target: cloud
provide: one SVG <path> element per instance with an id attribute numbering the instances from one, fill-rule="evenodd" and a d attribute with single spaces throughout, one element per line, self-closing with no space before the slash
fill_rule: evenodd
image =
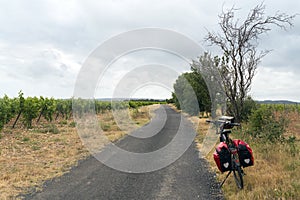
<path id="1" fill-rule="evenodd" d="M 5 93 L 15 97 L 21 88 L 28 95 L 45 95 L 57 97 L 68 97 L 72 96 L 75 80 L 81 65 L 92 51 L 100 44 L 115 35 L 129 30 L 147 27 L 157 27 L 170 29 L 184 34 L 196 41 L 206 49 L 215 50 L 204 45 L 203 40 L 208 30 L 219 31 L 218 24 L 218 14 L 224 9 L 230 8 L 234 5 L 239 8 L 237 16 L 243 17 L 256 5 L 262 1 L 248 1 L 228 0 L 221 2 L 217 0 L 207 1 L 202 0 L 198 1 L 168 0 L 163 1 L 153 0 L 126 0 L 96 1 L 91 0 L 83 1 L 76 0 L 72 1 L 44 0 L 46 1 L 30 0 L 26 1 L 0 1 L 0 82 L 1 86 L 0 97 Z M 300 54 L 300 41 L 299 37 L 300 27 L 300 16 L 294 20 L 294 28 L 285 32 L 279 29 L 275 28 L 260 40 L 260 49 L 274 49 L 271 53 L 265 57 L 259 67 L 263 69 L 258 71 L 255 84 L 252 92 L 258 94 L 264 83 L 266 78 L 270 78 L 270 81 L 276 82 L 276 78 L 268 75 L 273 73 L 280 78 L 282 87 L 286 87 L 285 91 L 289 91 L 290 85 L 285 83 L 285 78 L 292 82 L 298 83 L 298 76 L 288 76 L 283 73 L 299 73 Z M 273 14 L 278 10 L 292 14 L 297 13 L 300 5 L 298 0 L 281 1 L 265 0 L 267 16 Z M 171 57 L 173 56 L 156 55 L 155 61 L 178 67 L 181 62 Z M 115 67 L 110 76 L 116 78 L 114 81 L 131 68 L 124 69 L 127 64 L 122 64 L 119 68 Z M 127 63 L 144 63 L 152 61 L 146 58 L 143 62 L 140 58 L 147 57 L 144 55 L 129 57 Z M 283 98 L 294 98 L 291 91 L 290 95 L 281 93 Z M 269 88 L 271 92 L 266 92 L 269 96 L 279 93 Z M 110 94 L 110 87 L 107 87 L 106 95 Z M 263 99 L 263 91 L 259 96 Z M 264 69 L 270 69 L 268 73 Z"/>
<path id="2" fill-rule="evenodd" d="M 258 68 L 258 72 L 253 82 L 252 92 L 251 92 L 254 98 L 260 100 L 288 100 L 299 101 L 300 91 L 299 92 L 300 84 L 300 80 L 297 74 L 293 73 L 293 72 L 282 69 L 277 69 L 265 67 Z"/>
<path id="3" fill-rule="evenodd" d="M 182 72 L 189 71 L 190 68 L 189 63 L 180 57 L 173 54 L 168 53 L 168 52 L 155 49 L 146 49 L 142 50 L 134 51 L 122 56 L 116 60 L 109 66 L 105 72 L 100 78 L 96 94 L 97 97 L 105 97 L 112 96 L 117 88 L 119 83 L 122 81 L 126 82 L 126 76 L 131 75 L 131 78 L 139 79 L 141 76 L 149 78 L 156 78 L 153 76 L 160 76 L 161 79 L 167 80 L 165 86 L 166 88 L 170 88 L 174 83 L 176 79 Z M 160 98 L 171 98 L 171 91 L 167 95 L 164 87 L 158 87 L 155 83 L 151 83 L 153 88 L 148 84 L 146 89 L 150 91 L 146 92 L 138 91 L 136 95 L 144 95 L 140 97 L 146 98 L 150 97 L 151 90 L 154 96 L 160 96 Z M 178 73 L 173 76 L 169 76 L 162 73 L 165 68 Z M 149 74 L 149 77 L 147 77 L 147 73 L 149 72 L 149 68 L 153 70 L 155 66 L 159 66 L 161 70 L 154 73 Z M 142 71 L 138 73 L 136 71 L 142 69 L 140 68 L 144 69 L 144 75 Z M 144 84 L 148 82 L 146 81 Z"/>
<path id="4" fill-rule="evenodd" d="M 2 92 L 14 97 L 19 90 L 23 90 L 26 95 L 39 95 L 41 94 L 49 96 L 57 96 L 57 88 L 62 88 L 62 90 L 68 89 L 71 90 L 62 97 L 68 97 L 72 96 L 72 90 L 76 76 L 80 68 L 80 64 L 75 61 L 72 55 L 69 55 L 59 50 L 58 49 L 38 46 L 34 47 L 19 46 L 15 50 L 13 54 L 8 51 L 2 54 L 1 65 L 1 70 L 0 79 L 5 82 L 6 87 L 8 91 Z M 6 84 L 8 82 L 14 82 L 14 84 Z M 26 91 L 30 91 L 31 94 L 26 94 Z"/>
<path id="5" fill-rule="evenodd" d="M 264 56 L 262 64 L 263 66 L 267 66 L 271 68 L 279 68 L 284 69 L 287 71 L 291 71 L 295 73 L 299 73 L 300 60 L 298 55 L 300 54 L 300 34 L 296 35 L 293 31 L 289 32 L 282 32 L 282 34 L 274 34 L 272 38 L 270 38 L 267 36 L 263 38 L 263 41 L 265 49 L 273 50 L 265 57 Z"/>

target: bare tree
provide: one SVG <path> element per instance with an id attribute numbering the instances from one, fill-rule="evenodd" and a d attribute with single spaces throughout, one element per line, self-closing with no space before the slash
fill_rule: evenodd
<path id="1" fill-rule="evenodd" d="M 286 30 L 287 27 L 291 27 L 293 26 L 292 22 L 296 15 L 289 15 L 277 12 L 274 16 L 265 16 L 265 5 L 260 4 L 250 11 L 246 19 L 240 23 L 240 19 L 235 19 L 234 14 L 236 10 L 234 7 L 225 12 L 223 11 L 219 16 L 220 20 L 219 24 L 221 29 L 221 34 L 217 33 L 209 32 L 205 40 L 211 44 L 220 47 L 224 54 L 221 63 L 218 67 L 224 87 L 226 95 L 229 101 L 232 114 L 233 114 L 239 122 L 241 119 L 241 113 L 244 106 L 244 101 L 251 88 L 252 81 L 256 71 L 257 67 L 261 60 L 269 51 L 267 50 L 259 52 L 257 51 L 259 37 L 263 34 L 271 30 L 270 26 L 274 25 Z"/>

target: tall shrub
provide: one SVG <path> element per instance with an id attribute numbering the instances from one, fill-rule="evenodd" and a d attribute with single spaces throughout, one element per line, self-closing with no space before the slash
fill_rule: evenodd
<path id="1" fill-rule="evenodd" d="M 249 118 L 250 130 L 250 134 L 255 137 L 267 139 L 265 140 L 273 142 L 277 141 L 281 141 L 283 138 L 283 134 L 287 125 L 287 120 L 282 115 L 276 116 L 275 117 L 274 111 L 272 108 L 266 105 L 262 105 L 252 113 Z"/>

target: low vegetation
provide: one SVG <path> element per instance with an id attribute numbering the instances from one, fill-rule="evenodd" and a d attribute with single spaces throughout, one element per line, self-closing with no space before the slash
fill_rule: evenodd
<path id="1" fill-rule="evenodd" d="M 8 105 L 3 103 L 4 100 L 8 102 L 19 101 L 5 97 L 6 99 L 0 99 L 0 106 L 6 106 L 7 110 L 1 110 L 4 117 L 10 113 L 14 113 L 9 119 L 2 124 L 2 130 L 0 133 L 0 175 L 0 199 L 13 199 L 18 198 L 18 194 L 36 191 L 40 190 L 44 181 L 56 177 L 60 176 L 64 173 L 68 172 L 71 168 L 77 164 L 78 160 L 85 158 L 90 154 L 83 144 L 76 131 L 76 123 L 72 119 L 70 114 L 68 116 L 60 114 L 56 117 L 57 114 L 53 108 L 52 120 L 50 120 L 43 115 L 37 120 L 39 114 L 32 120 L 29 127 L 27 123 L 18 123 L 12 128 L 14 123 L 18 117 L 18 112 L 13 112 L 9 109 Z M 111 111 L 111 107 L 106 103 L 97 102 L 99 124 L 110 141 L 114 141 L 119 139 L 129 132 L 125 130 L 120 130 L 115 122 Z M 126 111 L 128 107 L 131 118 L 137 126 L 141 126 L 149 122 L 152 108 L 142 105 L 149 105 L 157 102 L 148 103 L 137 101 L 131 104 L 135 107 L 127 106 Z M 59 103 L 63 107 L 68 100 L 63 101 L 53 100 L 53 102 Z M 41 113 L 42 111 L 38 105 L 42 104 L 37 103 L 36 113 Z M 35 102 L 41 102 L 41 99 L 35 98 Z M 23 122 L 24 116 L 19 116 L 22 122 Z M 29 100 L 26 97 L 25 101 Z M 100 109 L 100 105 L 103 107 Z"/>
<path id="2" fill-rule="evenodd" d="M 72 123 L 72 121 L 68 119 L 66 125 L 55 122 L 51 124 L 46 124 L 32 129 L 16 128 L 12 130 L 10 127 L 5 127 L 1 133 L 2 137 L 0 141 L 1 150 L 0 155 L 0 172 L 2 175 L 0 179 L 0 199 L 15 198 L 18 193 L 24 193 L 40 189 L 43 181 L 55 177 L 59 176 L 70 169 L 78 160 L 83 158 L 88 155 L 88 151 L 83 146 L 80 139 L 77 134 L 75 128 L 68 125 Z"/>
<path id="3" fill-rule="evenodd" d="M 229 177 L 224 184 L 222 189 L 227 200 L 228 199 L 297 199 L 300 195 L 300 119 L 300 107 L 296 105 L 261 105 L 250 115 L 248 123 L 244 123 L 241 130 L 236 129 L 230 137 L 241 139 L 247 142 L 253 150 L 255 159 L 255 165 L 244 169 L 246 175 L 244 178 L 245 186 L 243 190 L 239 190 L 236 186 L 233 177 Z M 217 175 L 217 180 L 223 181 L 227 173 L 222 174 L 217 168 L 212 156 L 213 150 L 206 157 L 210 164 L 211 168 Z M 197 137 L 196 141 L 201 144 L 208 128 L 204 119 L 201 118 Z"/>

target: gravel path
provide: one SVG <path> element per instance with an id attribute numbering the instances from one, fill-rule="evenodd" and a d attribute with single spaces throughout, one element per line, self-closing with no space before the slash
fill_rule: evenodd
<path id="1" fill-rule="evenodd" d="M 80 161 L 79 165 L 75 167 L 68 173 L 59 178 L 48 181 L 44 185 L 43 191 L 23 196 L 26 199 L 62 199 L 67 200 L 76 199 L 118 199 L 122 200 L 131 199 L 135 199 L 139 200 L 144 199 L 184 199 L 188 200 L 199 199 L 224 199 L 213 174 L 208 171 L 208 163 L 203 159 L 199 158 L 199 153 L 196 148 L 196 144 L 192 143 L 185 153 L 177 160 L 170 165 L 160 170 L 152 172 L 135 174 L 122 172 L 109 168 L 97 160 L 93 157 Z M 172 139 L 178 128 L 181 117 L 181 114 L 176 112 L 167 106 L 163 106 L 157 112 L 152 124 L 161 123 L 158 119 L 166 117 L 164 126 L 158 133 L 148 138 L 137 138 L 132 136 L 128 136 L 116 143 L 116 145 L 128 151 L 137 152 L 151 152 L 159 149 L 169 143 Z M 184 119 L 187 135 L 191 128 L 191 124 Z M 147 127 L 143 130 L 148 131 L 152 129 Z"/>

